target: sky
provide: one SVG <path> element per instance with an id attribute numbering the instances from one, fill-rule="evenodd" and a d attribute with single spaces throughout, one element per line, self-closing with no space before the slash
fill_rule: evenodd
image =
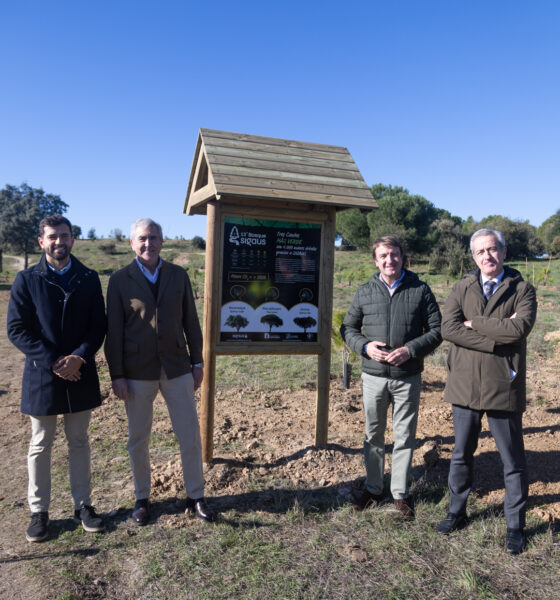
<path id="1" fill-rule="evenodd" d="M 494 213 L 539 225 L 560 208 L 558 178 L 560 171 L 560 4 L 555 0 L 418 0 L 318 1 L 214 0 L 209 2 L 124 0 L 68 1 L 20 0 L 1 3 L 0 70 L 3 85 L 0 94 L 0 187 L 25 183 L 60 196 L 70 206 L 66 215 L 86 233 L 91 228 L 106 236 L 117 227 L 127 234 L 132 220 L 149 216 L 162 224 L 165 236 L 206 237 L 206 217 L 182 214 L 199 127 L 347 147 L 368 185 L 380 183 L 402 186 L 457 216 L 479 220 Z"/>

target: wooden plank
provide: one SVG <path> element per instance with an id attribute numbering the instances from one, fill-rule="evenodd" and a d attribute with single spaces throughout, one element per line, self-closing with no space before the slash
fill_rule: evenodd
<path id="1" fill-rule="evenodd" d="M 367 199 L 373 197 L 368 187 L 364 185 L 360 188 L 349 185 L 323 185 L 316 183 L 296 182 L 279 178 L 272 178 L 228 175 L 214 172 L 212 173 L 217 193 L 223 193 L 223 190 L 232 186 L 255 187 L 280 191 L 285 190 L 297 193 L 306 192 L 318 194 L 346 196 Z"/>
<path id="2" fill-rule="evenodd" d="M 240 156 L 233 156 L 217 154 L 211 151 L 207 147 L 207 155 L 213 169 L 224 166 L 241 167 L 255 170 L 269 170 L 277 172 L 308 174 L 319 176 L 338 178 L 348 180 L 354 180 L 363 181 L 361 174 L 356 168 L 348 169 L 341 169 L 325 166 L 317 162 L 310 164 L 295 163 L 287 161 L 281 161 L 258 158 L 248 158 Z"/>
<path id="3" fill-rule="evenodd" d="M 261 145 L 280 146 L 291 148 L 316 150 L 346 154 L 349 154 L 346 147 L 334 145 L 329 145 L 276 138 L 239 133 L 208 129 L 201 129 L 200 132 L 203 138 L 207 137 L 261 144 Z"/>
<path id="4" fill-rule="evenodd" d="M 198 157 L 202 147 L 202 140 L 199 132 L 191 169 L 190 174 L 185 201 L 184 208 L 183 212 L 187 213 L 187 209 L 190 192 L 194 184 L 194 172 L 198 161 Z"/>
<path id="5" fill-rule="evenodd" d="M 325 158 L 321 158 L 301 156 L 285 153 L 265 152 L 254 150 L 231 148 L 205 143 L 204 147 L 207 155 L 208 156 L 212 155 L 213 159 L 222 162 L 216 157 L 229 157 L 248 160 L 254 159 L 276 163 L 284 162 L 291 165 L 314 165 L 324 168 L 330 168 L 358 173 L 360 172 L 354 161 L 350 161 L 330 160 Z"/>
<path id="6" fill-rule="evenodd" d="M 203 139 L 204 146 L 210 145 L 225 148 L 234 148 L 242 150 L 255 150 L 260 153 L 273 152 L 273 153 L 317 158 L 346 163 L 350 162 L 354 162 L 350 154 L 338 153 L 320 150 L 301 148 L 294 149 L 283 146 L 268 146 L 256 143 L 209 137 Z"/>
<path id="7" fill-rule="evenodd" d="M 223 181 L 223 176 L 235 177 L 241 180 L 256 178 L 261 178 L 273 181 L 290 181 L 296 183 L 312 184 L 313 185 L 345 187 L 370 190 L 363 180 L 359 179 L 342 178 L 308 173 L 303 173 L 287 172 L 279 170 L 272 170 L 256 169 L 247 167 L 226 165 L 213 163 L 212 168 L 212 174 L 214 181 Z"/>
<path id="8" fill-rule="evenodd" d="M 323 350 L 318 359 L 315 437 L 315 444 L 319 446 L 327 444 L 328 436 L 329 395 L 330 383 L 331 337 L 333 298 L 334 256 L 334 243 L 336 232 L 336 212 L 334 208 L 330 208 L 328 212 L 328 219 L 322 228 L 320 277 L 319 286 L 319 312 L 318 337 Z"/>
<path id="9" fill-rule="evenodd" d="M 263 206 L 264 200 L 254 201 L 254 204 L 233 205 L 228 203 L 221 203 L 222 213 L 226 216 L 231 216 L 251 218 L 258 218 L 270 220 L 311 223 L 324 223 L 327 217 L 324 207 L 320 210 L 312 205 L 304 204 L 299 205 L 299 210 L 294 208 L 294 204 L 285 203 L 285 207 L 283 210 L 279 207 L 275 209 L 270 201 Z M 304 207 L 304 211 L 300 209 Z"/>
<path id="10" fill-rule="evenodd" d="M 221 257 L 219 232 L 220 228 L 220 217 L 219 206 L 216 201 L 208 202 L 207 211 L 207 231 L 205 265 L 205 285 L 203 335 L 203 349 L 204 377 L 201 390 L 200 423 L 203 462 L 211 463 L 213 456 L 213 433 L 214 427 L 216 356 L 214 349 L 215 332 L 217 325 L 216 312 L 219 298 L 217 292 L 219 266 Z"/>
<path id="11" fill-rule="evenodd" d="M 295 192 L 288 190 L 281 190 L 259 187 L 252 187 L 241 185 L 221 184 L 217 190 L 218 197 L 224 196 L 239 197 L 241 203 L 247 198 L 251 197 L 260 198 L 266 200 L 273 198 L 303 203 L 310 202 L 314 203 L 335 205 L 341 208 L 348 208 L 359 207 L 369 209 L 377 208 L 377 204 L 372 195 L 368 198 L 360 198 L 353 195 L 329 194 L 310 193 L 301 191 Z"/>

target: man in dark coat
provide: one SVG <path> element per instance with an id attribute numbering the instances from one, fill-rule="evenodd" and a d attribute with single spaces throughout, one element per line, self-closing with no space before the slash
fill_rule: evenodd
<path id="1" fill-rule="evenodd" d="M 466 506 L 473 479 L 473 458 L 478 442 L 482 417 L 485 413 L 503 464 L 506 491 L 504 509 L 507 527 L 506 550 L 513 555 L 522 552 L 525 544 L 524 532 L 526 507 L 528 496 L 528 481 L 522 429 L 522 416 L 526 401 L 526 340 L 535 322 L 537 309 L 536 294 L 532 285 L 524 280 L 519 272 L 503 265 L 506 255 L 506 244 L 502 232 L 483 228 L 471 235 L 471 251 L 478 268 L 455 284 L 444 307 L 442 329 L 443 338 L 451 342 L 448 359 L 448 377 L 445 390 L 445 401 L 452 403 L 455 440 L 448 481 L 450 496 L 449 515 L 439 524 L 437 532 L 444 535 L 463 527 L 467 523 Z"/>
<path id="2" fill-rule="evenodd" d="M 48 538 L 48 514 L 51 492 L 51 452 L 56 430 L 57 415 L 63 415 L 64 427 L 68 445 L 70 483 L 75 512 L 74 516 L 87 532 L 104 531 L 104 524 L 90 503 L 90 450 L 87 430 L 92 409 L 102 404 L 94 355 L 102 344 L 106 330 L 106 318 L 100 282 L 96 272 L 87 268 L 70 253 L 74 241 L 69 220 L 59 215 L 52 215 L 40 221 L 38 242 L 45 253 L 38 264 L 18 273 L 12 286 L 7 319 L 8 338 L 26 356 L 22 385 L 21 412 L 30 416 L 32 433 L 28 456 L 29 487 L 28 500 L 32 515 L 26 535 L 28 542 L 38 542 Z"/>
<path id="3" fill-rule="evenodd" d="M 383 489 L 385 432 L 388 407 L 392 403 L 394 442 L 392 459 L 391 490 L 396 509 L 406 521 L 414 518 L 414 512 L 409 499 L 410 475 L 418 415 L 423 358 L 441 343 L 440 325 L 441 317 L 438 305 L 428 285 L 420 280 L 416 274 L 402 268 L 403 253 L 400 241 L 395 236 L 386 236 L 375 241 L 373 247 L 373 259 L 380 272 L 359 288 L 341 327 L 341 334 L 347 345 L 362 357 L 363 400 L 366 424 L 364 447 L 366 482 L 364 490 L 355 500 L 354 508 L 358 510 L 383 501 Z"/>

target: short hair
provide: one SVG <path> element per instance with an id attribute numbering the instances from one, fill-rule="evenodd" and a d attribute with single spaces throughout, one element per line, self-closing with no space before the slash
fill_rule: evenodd
<path id="1" fill-rule="evenodd" d="M 162 228 L 160 224 L 149 218 L 140 218 L 135 221 L 131 224 L 130 233 L 130 238 L 133 239 L 135 235 L 136 231 L 138 227 L 149 227 L 151 226 L 156 228 L 158 232 L 160 239 L 163 239 Z"/>
<path id="2" fill-rule="evenodd" d="M 373 260 L 376 260 L 376 250 L 380 245 L 384 245 L 399 248 L 401 256 L 404 256 L 403 248 L 400 240 L 397 236 L 389 235 L 387 236 L 383 236 L 378 238 L 373 242 L 372 253 Z"/>
<path id="3" fill-rule="evenodd" d="M 486 236 L 494 236 L 501 250 L 506 247 L 506 241 L 503 233 L 498 230 L 484 228 L 478 230 L 471 236 L 470 241 L 470 247 L 471 253 L 474 257 L 474 249 L 473 244 L 474 240 L 479 237 Z"/>
<path id="4" fill-rule="evenodd" d="M 45 227 L 55 227 L 61 225 L 67 225 L 73 238 L 72 230 L 72 226 L 70 221 L 65 217 L 59 214 L 55 214 L 53 215 L 49 215 L 41 219 L 38 227 L 39 237 L 43 238 Z"/>

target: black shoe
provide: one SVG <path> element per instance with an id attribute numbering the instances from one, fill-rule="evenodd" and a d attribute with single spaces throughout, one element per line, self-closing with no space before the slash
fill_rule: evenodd
<path id="1" fill-rule="evenodd" d="M 438 534 L 446 535 L 450 534 L 453 530 L 459 530 L 465 527 L 468 522 L 467 515 L 463 513 L 457 515 L 450 512 L 445 519 L 441 521 L 436 530 Z"/>
<path id="2" fill-rule="evenodd" d="M 85 532 L 96 533 L 105 531 L 105 525 L 101 517 L 97 515 L 93 507 L 82 503 L 79 509 L 76 509 L 74 515 L 74 520 L 82 525 Z"/>
<path id="3" fill-rule="evenodd" d="M 354 494 L 354 499 L 352 503 L 352 508 L 357 511 L 361 511 L 371 506 L 374 507 L 381 503 L 384 498 L 383 494 L 374 494 L 370 492 L 366 489 L 362 489 L 359 493 Z"/>
<path id="4" fill-rule="evenodd" d="M 40 542 L 48 538 L 48 529 L 49 519 L 48 512 L 34 512 L 32 514 L 30 524 L 26 532 L 26 539 L 30 542 Z"/>
<path id="5" fill-rule="evenodd" d="M 135 506 L 132 513 L 132 518 L 135 523 L 140 526 L 143 526 L 147 524 L 150 518 L 149 505 L 149 499 L 141 499 L 136 501 Z"/>
<path id="6" fill-rule="evenodd" d="M 187 498 L 186 505 L 186 512 L 194 513 L 196 517 L 207 522 L 211 522 L 215 520 L 216 514 L 207 505 L 204 498 L 196 499 Z"/>
<path id="7" fill-rule="evenodd" d="M 526 541 L 524 531 L 523 529 L 515 529 L 507 528 L 506 541 L 506 550 L 509 554 L 516 555 L 521 553 L 525 549 L 525 545 Z"/>

